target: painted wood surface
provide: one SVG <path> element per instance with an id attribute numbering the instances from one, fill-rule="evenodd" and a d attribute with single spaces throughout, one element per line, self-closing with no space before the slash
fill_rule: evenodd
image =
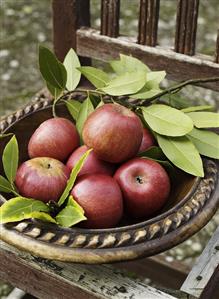
<path id="1" fill-rule="evenodd" d="M 176 53 L 170 49 L 163 49 L 160 47 L 150 47 L 143 45 L 136 44 L 136 39 L 125 37 L 111 38 L 107 36 L 101 35 L 96 30 L 87 28 L 82 28 L 77 31 L 77 51 L 79 55 L 94 58 L 100 60 L 107 61 L 114 58 L 118 58 L 120 52 L 121 53 L 131 55 L 141 60 L 154 70 L 166 70 L 169 79 L 180 81 L 198 78 L 215 77 L 219 77 L 219 64 L 213 62 L 213 59 L 208 56 L 199 55 L 193 56 L 188 56 L 180 53 Z M 212 82 L 203 84 L 204 87 L 219 91 L 219 86 L 218 82 Z"/>
<path id="2" fill-rule="evenodd" d="M 84 265 L 50 261 L 32 256 L 2 242 L 0 244 L 0 279 L 6 280 L 27 292 L 41 299 L 67 299 L 71 298 L 90 299 L 96 298 L 113 299 L 174 299 L 174 297 L 149 286 L 143 283 L 130 278 L 120 271 L 109 265 L 93 266 L 95 265 Z"/>
<path id="3" fill-rule="evenodd" d="M 214 273 L 219 265 L 219 226 L 205 248 L 199 259 L 197 261 L 192 270 L 189 274 L 186 280 L 183 285 L 182 284 L 181 290 L 198 298 L 200 297 L 205 287 L 206 287 Z M 219 282 L 215 282 L 217 283 L 217 287 L 219 288 Z M 211 298 L 210 296 L 207 298 Z"/>

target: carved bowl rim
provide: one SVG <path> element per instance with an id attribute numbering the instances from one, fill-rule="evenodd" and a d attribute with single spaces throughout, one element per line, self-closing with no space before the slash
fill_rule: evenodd
<path id="1" fill-rule="evenodd" d="M 165 250 L 180 243 L 196 232 L 207 223 L 216 211 L 219 204 L 219 196 L 216 194 L 219 189 L 218 179 L 219 175 L 218 167 L 215 162 L 209 159 L 203 159 L 207 175 L 207 179 L 196 178 L 190 191 L 184 196 L 182 200 L 163 213 L 145 221 L 120 227 L 104 229 L 63 228 L 50 224 L 46 224 L 37 220 L 25 220 L 21 222 L 3 225 L 0 226 L 1 235 L 1 239 L 18 247 L 45 258 L 76 262 L 93 263 L 102 263 L 133 259 L 139 257 L 152 255 Z M 13 114 L 0 121 L 0 133 L 6 132 L 10 127 L 23 118 L 43 109 L 48 108 L 51 104 L 51 100 L 40 93 L 34 102 L 17 111 Z M 47 240 L 42 239 L 44 235 L 49 233 L 56 235 Z M 201 193 L 203 189 L 203 193 L 197 201 L 192 199 L 197 192 Z M 79 100 L 84 98 L 79 92 L 72 93 L 78 96 Z M 51 253 L 45 253 L 45 248 L 51 249 Z M 59 253 L 60 245 L 64 253 Z M 189 231 L 188 225 L 194 225 Z M 68 237 L 67 241 L 63 243 L 63 239 Z M 39 235 L 35 236 L 38 229 Z M 77 237 L 80 242 L 76 243 Z M 32 243 L 28 246 L 28 242 Z"/>

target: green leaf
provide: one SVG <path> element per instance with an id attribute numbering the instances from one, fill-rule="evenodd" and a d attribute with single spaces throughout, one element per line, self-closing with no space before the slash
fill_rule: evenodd
<path id="1" fill-rule="evenodd" d="M 89 97 L 82 103 L 82 104 L 79 112 L 76 124 L 77 129 L 80 135 L 81 136 L 82 136 L 82 132 L 83 126 L 86 120 L 90 113 L 94 111 L 94 108 L 91 101 Z"/>
<path id="2" fill-rule="evenodd" d="M 151 128 L 154 131 L 162 135 L 173 136 L 182 136 L 186 134 L 192 130 L 193 126 L 193 124 L 191 120 L 187 115 L 180 111 L 176 109 L 166 105 L 159 104 L 155 104 L 148 107 L 143 107 L 142 109 L 143 115 L 145 120 Z"/>
<path id="3" fill-rule="evenodd" d="M 147 87 L 147 83 L 139 92 L 131 96 L 134 99 L 148 99 L 157 95 L 161 92 L 161 90 L 157 88 L 158 89 L 148 89 Z"/>
<path id="4" fill-rule="evenodd" d="M 48 213 L 35 211 L 35 212 L 30 213 L 29 216 L 27 215 L 27 218 L 29 218 L 32 218 L 41 220 L 45 222 L 49 222 L 56 223 L 56 220 L 49 215 Z"/>
<path id="5" fill-rule="evenodd" d="M 219 159 L 219 135 L 216 134 L 216 133 L 204 130 L 202 130 L 194 128 L 188 135 L 188 137 L 193 143 L 199 152 L 201 154 L 205 156 L 217 159 Z"/>
<path id="6" fill-rule="evenodd" d="M 59 225 L 63 227 L 70 227 L 78 223 L 87 219 L 78 209 L 70 205 L 68 205 L 56 216 L 56 220 Z"/>
<path id="7" fill-rule="evenodd" d="M 61 95 L 63 91 L 63 89 L 61 89 L 54 87 L 48 82 L 46 82 L 47 87 L 51 94 L 56 100 L 60 95 L 61 97 Z"/>
<path id="8" fill-rule="evenodd" d="M 158 143 L 164 153 L 169 160 L 176 166 L 186 172 L 195 176 L 199 176 L 202 177 L 204 176 L 204 172 L 201 158 L 197 150 L 193 144 L 186 136 L 179 137 L 173 138 L 175 137 L 167 137 L 157 134 L 157 137 Z"/>
<path id="9" fill-rule="evenodd" d="M 193 106 L 182 109 L 180 110 L 185 113 L 198 111 L 207 110 L 213 110 L 214 108 L 213 106 L 209 105 L 203 105 L 199 106 Z"/>
<path id="10" fill-rule="evenodd" d="M 75 51 L 71 48 L 67 54 L 64 60 L 64 65 L 66 69 L 67 73 L 67 78 L 66 87 L 69 91 L 73 91 L 76 88 L 80 81 L 81 75 L 81 73 L 77 68 L 81 66 L 80 63 L 79 59 Z"/>
<path id="11" fill-rule="evenodd" d="M 209 112 L 192 112 L 187 114 L 192 120 L 194 124 L 197 128 L 208 128 L 219 127 L 219 113 Z"/>
<path id="12" fill-rule="evenodd" d="M 96 88 L 101 88 L 105 86 L 106 86 L 109 81 L 109 77 L 108 74 L 101 70 L 93 67 L 87 66 L 84 67 L 81 67 L 77 68 Z"/>
<path id="13" fill-rule="evenodd" d="M 96 109 L 104 105 L 105 103 L 101 100 L 97 106 L 96 105 Z"/>
<path id="14" fill-rule="evenodd" d="M 32 213 L 35 212 L 49 212 L 49 208 L 46 204 L 41 201 L 26 198 L 22 197 L 15 197 L 5 202 L 0 208 L 0 223 L 6 223 L 11 222 L 20 221 L 24 219 L 32 218 Z"/>
<path id="15" fill-rule="evenodd" d="M 144 85 L 146 81 L 146 76 L 145 72 L 139 71 L 138 71 L 134 73 L 127 73 L 120 75 L 117 77 L 111 80 L 108 85 L 104 88 L 101 90 L 108 94 L 114 96 L 133 94 L 140 90 Z"/>
<path id="16" fill-rule="evenodd" d="M 120 60 L 117 60 L 109 62 L 113 70 L 119 75 L 121 75 L 127 72 L 131 72 L 132 73 L 140 71 L 142 71 L 146 73 L 150 71 L 150 69 L 142 62 L 138 59 L 134 57 L 122 54 L 120 54 Z"/>
<path id="17" fill-rule="evenodd" d="M 5 174 L 7 178 L 11 184 L 14 182 L 18 166 L 19 153 L 17 140 L 15 136 L 13 136 L 7 144 L 4 149 L 3 154 L 2 160 L 5 173 Z"/>
<path id="18" fill-rule="evenodd" d="M 45 81 L 47 82 L 55 88 L 64 90 L 63 89 L 65 88 L 67 78 L 67 74 L 65 68 L 61 62 L 59 62 L 55 55 L 47 48 L 43 46 L 39 46 L 39 63 L 40 71 Z"/>
<path id="19" fill-rule="evenodd" d="M 69 101 L 65 101 L 67 107 L 69 112 L 74 120 L 77 121 L 79 114 L 80 109 L 82 105 L 83 104 L 75 100 L 67 100 Z"/>
<path id="20" fill-rule="evenodd" d="M 90 149 L 84 154 L 82 156 L 78 161 L 73 169 L 72 169 L 70 177 L 67 183 L 67 185 L 60 198 L 58 202 L 58 205 L 61 206 L 65 201 L 69 194 L 69 193 L 73 187 L 74 184 L 78 174 L 83 166 L 83 165 L 89 154 L 92 150 L 93 149 Z"/>
<path id="21" fill-rule="evenodd" d="M 140 153 L 139 152 L 137 156 L 142 157 L 146 157 L 154 159 L 163 160 L 167 159 L 166 158 L 166 157 L 162 151 L 160 147 L 156 146 L 151 146 L 149 149 L 143 152 Z"/>
<path id="22" fill-rule="evenodd" d="M 160 88 L 159 87 L 159 77 L 160 79 L 159 75 L 157 81 L 155 80 L 150 80 L 146 82 L 142 89 L 138 91 L 139 92 L 133 95 L 132 94 L 132 98 L 137 99 L 148 99 L 155 96 L 161 92 Z M 151 75 L 149 74 L 153 73 L 157 73 L 155 72 L 149 72 L 147 75 L 147 81 L 149 77 L 150 78 Z M 158 73 L 162 73 L 164 72 L 160 72 Z M 153 76 L 152 77 L 153 79 Z"/>
<path id="23" fill-rule="evenodd" d="M 70 195 L 68 201 L 67 206 L 71 206 L 78 210 L 78 211 L 84 215 L 84 213 L 85 213 L 83 208 L 75 201 L 72 195 Z"/>
<path id="24" fill-rule="evenodd" d="M 0 191 L 7 193 L 10 193 L 14 191 L 12 187 L 10 182 L 2 176 L 0 176 Z"/>
<path id="25" fill-rule="evenodd" d="M 174 95 L 170 94 L 172 95 L 167 95 L 168 99 L 168 102 L 170 102 L 170 105 L 175 108 L 177 109 L 181 109 L 190 107 L 191 105 L 191 101 L 187 99 L 183 99 L 185 98 L 178 96 L 180 95 Z"/>
<path id="26" fill-rule="evenodd" d="M 8 133 L 6 134 L 0 134 L 0 139 L 3 138 L 13 135 L 15 134 L 11 133 Z"/>
<path id="27" fill-rule="evenodd" d="M 101 98 L 99 96 L 91 94 L 89 94 L 89 97 L 91 101 L 94 108 L 96 108 L 99 104 L 101 102 Z"/>
<path id="28" fill-rule="evenodd" d="M 153 81 L 157 83 L 158 84 L 162 81 L 163 81 L 166 75 L 166 72 L 164 71 L 152 71 L 148 73 L 147 74 L 147 80 L 149 81 Z"/>

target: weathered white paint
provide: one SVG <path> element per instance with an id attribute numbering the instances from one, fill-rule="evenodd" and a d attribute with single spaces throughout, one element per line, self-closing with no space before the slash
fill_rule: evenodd
<path id="1" fill-rule="evenodd" d="M 219 264 L 219 226 L 205 248 L 203 252 L 199 258 L 183 284 L 181 288 L 181 290 L 198 298 L 199 298 L 205 287 L 209 281 L 215 270 Z"/>
<path id="2" fill-rule="evenodd" d="M 176 298 L 161 291 L 151 287 L 144 283 L 130 278 L 124 273 L 110 265 L 88 265 L 76 264 L 52 261 L 45 260 L 34 257 L 28 253 L 20 251 L 12 246 L 0 241 L 0 251 L 6 251 L 14 255 L 14 254 L 26 264 L 33 269 L 37 269 L 49 275 L 48 278 L 52 276 L 56 278 L 60 281 L 65 281 L 72 290 L 76 287 L 81 288 L 85 293 L 97 296 L 94 298 L 111 299 L 176 299 Z M 159 275 L 166 275 L 162 273 Z"/>

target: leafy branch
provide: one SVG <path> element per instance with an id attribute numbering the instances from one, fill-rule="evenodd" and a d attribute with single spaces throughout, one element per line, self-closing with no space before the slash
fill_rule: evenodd
<path id="1" fill-rule="evenodd" d="M 89 115 L 92 111 L 105 103 L 112 102 L 125 106 L 134 111 L 140 118 L 145 126 L 149 128 L 158 141 L 160 147 L 169 161 L 182 170 L 195 176 L 204 176 L 203 164 L 200 154 L 212 158 L 218 158 L 218 149 L 213 145 L 219 143 L 219 137 L 216 133 L 202 130 L 206 128 L 219 127 L 219 114 L 205 111 L 213 108 L 209 106 L 190 107 L 184 103 L 184 110 L 175 109 L 173 105 L 179 106 L 175 99 L 168 103 L 168 104 L 161 98 L 167 94 L 171 95 L 178 92 L 187 85 L 219 81 L 219 77 L 201 78 L 187 80 L 163 90 L 160 88 L 160 84 L 166 75 L 166 71 L 152 71 L 146 65 L 136 58 L 121 54 L 119 60 L 109 62 L 113 72 L 109 74 L 97 68 L 89 66 L 80 67 L 77 55 L 72 48 L 67 55 L 68 59 L 71 63 L 62 67 L 66 67 L 68 84 L 63 87 L 63 77 L 61 76 L 60 67 L 61 62 L 53 59 L 56 67 L 47 64 L 46 74 L 41 72 L 45 80 L 48 81 L 49 76 L 55 69 L 58 73 L 54 84 L 54 78 L 50 78 L 50 83 L 55 86 L 60 79 L 59 86 L 62 86 L 63 95 L 59 99 L 65 102 L 69 111 L 76 123 L 76 126 L 81 136 L 83 125 Z M 87 78 L 87 80 L 97 89 L 91 89 L 77 88 L 81 74 Z M 74 99 L 73 91 L 88 94 L 88 97 L 81 103 Z M 48 51 L 42 51 L 43 61 L 47 61 L 46 56 Z M 189 154 L 193 159 L 187 159 Z M 209 146 L 205 143 L 207 139 Z M 40 67 L 45 71 L 44 66 Z M 55 99 L 54 105 L 58 102 Z M 77 79 L 73 79 L 75 75 Z"/>
<path id="2" fill-rule="evenodd" d="M 137 103 L 139 107 L 140 106 L 143 106 L 149 102 L 159 98 L 167 94 L 173 94 L 178 92 L 183 88 L 189 85 L 193 85 L 197 84 L 202 83 L 216 82 L 219 81 L 219 77 L 211 77 L 207 78 L 204 78 L 190 79 L 180 83 L 176 85 L 171 86 L 171 87 L 166 89 L 154 96 L 146 100 L 141 101 Z"/>

